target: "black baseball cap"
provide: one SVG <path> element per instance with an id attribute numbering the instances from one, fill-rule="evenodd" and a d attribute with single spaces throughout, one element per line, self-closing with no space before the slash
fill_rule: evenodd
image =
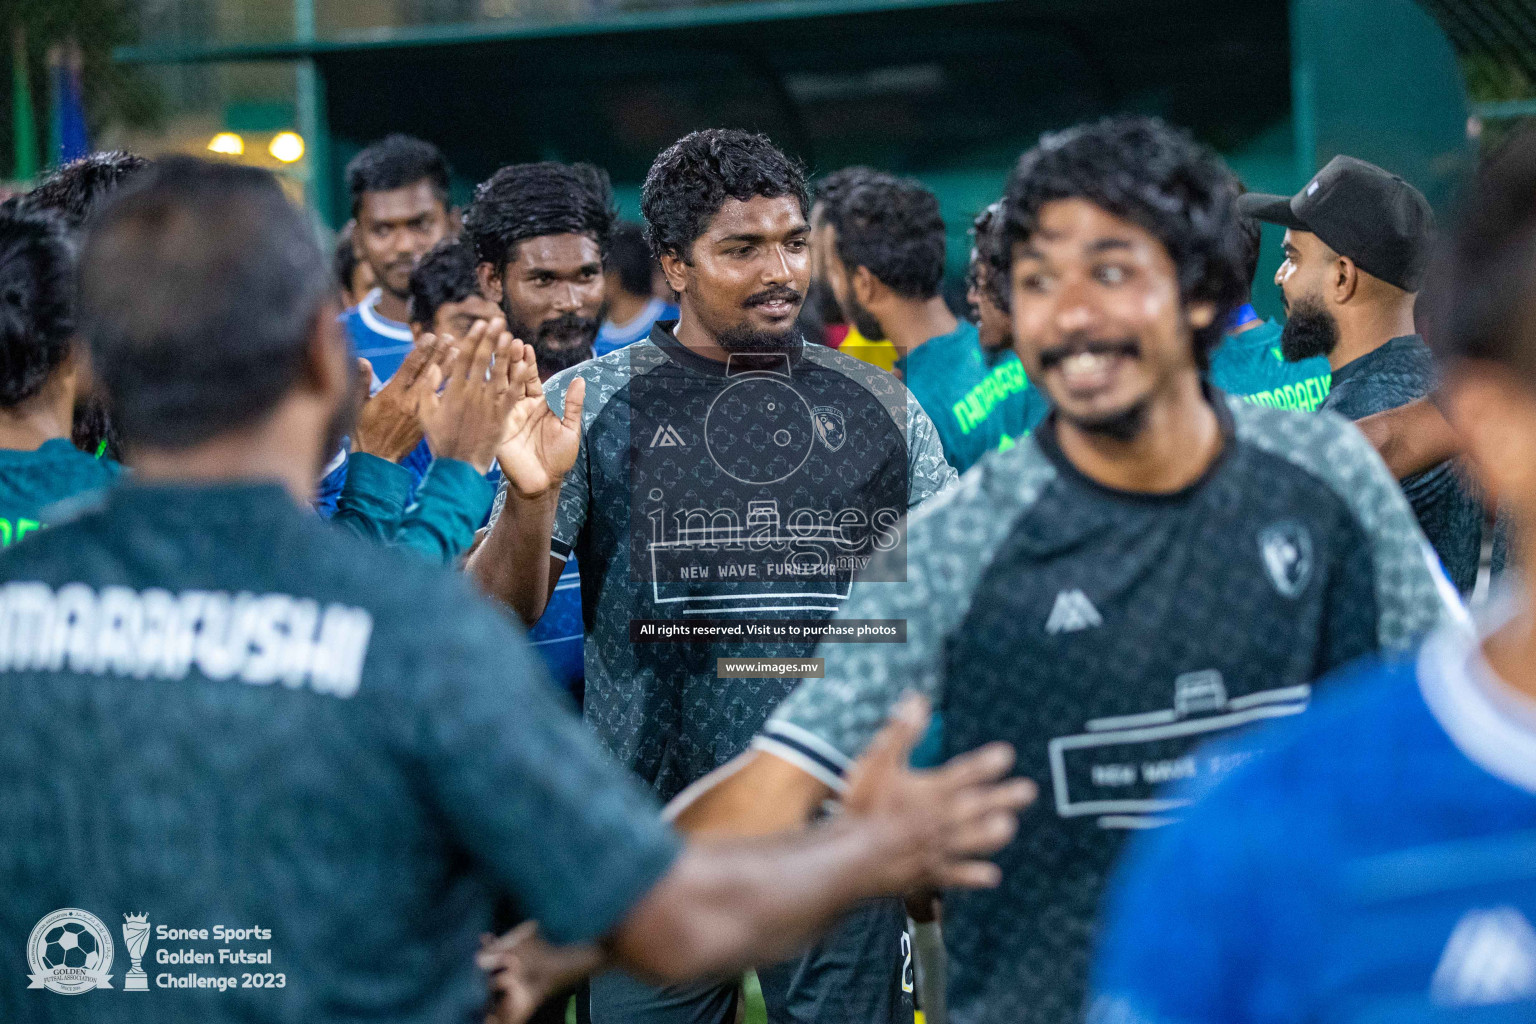
<path id="1" fill-rule="evenodd" d="M 1316 234 L 1323 242 L 1373 276 L 1406 291 L 1417 292 L 1429 259 L 1434 225 L 1433 213 L 1423 194 L 1400 177 L 1363 160 L 1343 155 L 1332 158 L 1295 197 L 1250 192 L 1239 197 L 1239 209 L 1245 216 Z"/>

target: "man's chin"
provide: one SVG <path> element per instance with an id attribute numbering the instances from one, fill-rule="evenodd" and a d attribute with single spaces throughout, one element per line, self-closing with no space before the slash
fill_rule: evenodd
<path id="1" fill-rule="evenodd" d="M 1112 408 L 1073 408 L 1069 405 L 1057 405 L 1057 413 L 1060 419 L 1084 434 L 1120 442 L 1128 442 L 1136 439 L 1146 427 L 1148 405 L 1147 401 L 1138 401 Z"/>

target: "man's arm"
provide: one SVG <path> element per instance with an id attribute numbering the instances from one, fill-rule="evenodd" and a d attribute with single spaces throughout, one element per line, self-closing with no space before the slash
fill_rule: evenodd
<path id="1" fill-rule="evenodd" d="M 586 481 L 578 462 L 586 381 L 578 376 L 571 377 L 565 396 L 563 417 L 556 415 L 545 395 L 531 347 L 515 341 L 512 354 L 523 395 L 514 408 L 496 457 L 506 479 L 488 532 L 469 559 L 467 569 L 485 593 L 511 606 L 527 625 L 538 621 L 557 582 L 567 553 L 552 551 L 555 523 L 562 501 L 573 509 L 584 505 Z"/>
<path id="2" fill-rule="evenodd" d="M 1356 425 L 1376 449 L 1395 477 L 1400 480 L 1426 471 L 1461 454 L 1462 444 L 1459 436 L 1430 398 L 1424 397 L 1399 407 L 1368 416 L 1356 421 Z"/>

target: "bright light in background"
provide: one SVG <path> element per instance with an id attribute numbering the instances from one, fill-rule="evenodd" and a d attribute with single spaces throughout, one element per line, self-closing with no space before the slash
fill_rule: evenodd
<path id="1" fill-rule="evenodd" d="M 305 148 L 304 140 L 297 133 L 284 131 L 274 136 L 269 144 L 269 153 L 276 159 L 285 163 L 291 163 L 301 159 L 304 154 Z"/>
<path id="2" fill-rule="evenodd" d="M 220 132 L 211 139 L 207 146 L 208 151 L 227 156 L 239 156 L 244 154 L 244 140 L 237 134 L 230 132 Z"/>

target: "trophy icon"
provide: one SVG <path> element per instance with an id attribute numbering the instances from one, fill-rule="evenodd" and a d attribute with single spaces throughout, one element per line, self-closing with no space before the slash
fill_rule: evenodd
<path id="1" fill-rule="evenodd" d="M 121 927 L 125 943 L 132 964 L 124 978 L 123 991 L 148 991 L 148 978 L 141 965 L 150 934 L 150 928 L 146 914 L 125 914 L 125 924 Z"/>

